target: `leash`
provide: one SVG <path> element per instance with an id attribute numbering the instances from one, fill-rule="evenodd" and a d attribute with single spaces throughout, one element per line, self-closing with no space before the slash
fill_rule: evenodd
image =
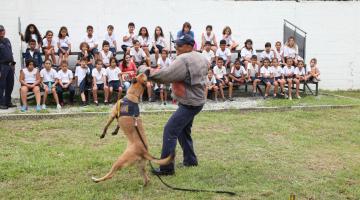
<path id="1" fill-rule="evenodd" d="M 227 194 L 232 195 L 230 196 L 237 195 L 235 194 L 237 193 L 228 191 L 214 190 L 197 189 L 183 188 L 175 187 L 168 184 L 159 176 L 161 175 L 155 174 L 162 183 L 167 187 L 173 190 L 185 191 L 192 192 L 207 192 L 223 194 Z M 142 137 L 138 128 L 137 119 L 138 118 L 134 117 L 134 125 L 138 135 L 146 150 L 148 150 L 148 149 Z M 152 164 L 151 161 L 149 161 L 151 169 L 154 170 L 156 170 L 155 169 Z"/>

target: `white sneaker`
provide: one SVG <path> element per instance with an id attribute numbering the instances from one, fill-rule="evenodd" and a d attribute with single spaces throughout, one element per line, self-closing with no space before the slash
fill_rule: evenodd
<path id="1" fill-rule="evenodd" d="M 44 103 L 42 106 L 43 111 L 44 110 L 46 109 L 46 105 Z"/>
<path id="2" fill-rule="evenodd" d="M 292 100 L 292 97 L 291 96 L 287 99 Z"/>
<path id="3" fill-rule="evenodd" d="M 60 110 L 62 108 L 60 104 L 57 104 L 57 109 Z"/>
<path id="4" fill-rule="evenodd" d="M 301 99 L 301 96 L 297 96 L 297 99 Z"/>

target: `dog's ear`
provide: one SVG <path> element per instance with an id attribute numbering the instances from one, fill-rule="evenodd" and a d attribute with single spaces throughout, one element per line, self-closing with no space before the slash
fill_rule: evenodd
<path id="1" fill-rule="evenodd" d="M 137 82 L 137 78 L 135 76 L 132 80 L 132 84 L 138 83 Z"/>

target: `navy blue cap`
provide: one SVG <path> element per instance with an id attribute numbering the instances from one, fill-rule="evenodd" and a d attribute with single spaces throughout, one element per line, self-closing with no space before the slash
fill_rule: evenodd
<path id="1" fill-rule="evenodd" d="M 173 42 L 177 45 L 183 45 L 187 44 L 192 46 L 196 43 L 195 42 L 192 36 L 188 34 L 186 34 L 182 36 L 181 37 L 174 41 Z"/>
<path id="2" fill-rule="evenodd" d="M 0 25 L 0 31 L 4 31 L 5 29 L 3 25 Z"/>

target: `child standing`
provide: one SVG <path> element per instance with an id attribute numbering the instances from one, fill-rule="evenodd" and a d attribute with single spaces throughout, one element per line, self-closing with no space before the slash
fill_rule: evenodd
<path id="1" fill-rule="evenodd" d="M 124 37 L 123 35 L 123 45 L 121 47 L 124 53 L 124 54 L 128 54 L 130 53 L 130 49 L 133 45 L 133 40 L 137 39 L 136 38 L 135 31 L 134 33 L 135 28 L 135 24 L 132 22 L 131 21 L 128 25 L 128 31 L 125 35 Z"/>
<path id="2" fill-rule="evenodd" d="M 292 100 L 292 87 L 294 75 L 294 71 L 295 71 L 293 64 L 293 59 L 291 57 L 287 57 L 289 58 L 286 58 L 286 65 L 283 69 L 284 76 L 286 83 L 287 81 L 288 87 L 288 99 L 291 100 Z"/>
<path id="3" fill-rule="evenodd" d="M 21 112 L 25 112 L 28 108 L 27 103 L 27 93 L 30 89 L 35 95 L 36 103 L 36 111 L 40 111 L 41 109 L 40 103 L 41 99 L 39 84 L 40 84 L 40 76 L 39 72 L 37 68 L 35 68 L 35 61 L 31 59 L 26 61 L 26 68 L 22 69 L 21 68 L 20 74 L 19 81 L 20 79 L 21 87 L 20 91 L 21 93 L 21 97 L 22 103 Z"/>
<path id="4" fill-rule="evenodd" d="M 239 44 L 234 40 L 233 40 L 231 36 L 232 32 L 230 27 L 228 26 L 226 26 L 223 30 L 222 35 L 223 33 L 223 37 L 222 39 L 226 41 L 226 45 L 231 51 L 236 49 L 236 48 Z"/>
<path id="5" fill-rule="evenodd" d="M 61 105 L 59 103 L 58 94 L 57 96 L 56 90 L 56 86 L 58 82 L 57 79 L 57 74 L 56 70 L 52 68 L 52 64 L 50 59 L 46 60 L 45 61 L 44 66 L 46 67 L 40 71 L 40 75 L 42 87 L 44 88 L 44 92 L 42 105 L 42 109 L 46 109 L 46 103 L 47 97 L 50 92 L 52 93 L 56 103 L 57 107 L 57 109 L 61 109 Z"/>
<path id="6" fill-rule="evenodd" d="M 217 85 L 216 84 L 217 82 L 212 70 L 210 68 L 208 71 L 208 75 L 206 79 L 205 97 L 206 100 L 207 98 L 209 90 L 210 91 L 215 93 L 215 99 L 216 103 L 218 101 L 217 96 L 218 98 L 218 91 L 219 89 Z M 221 90 L 222 94 L 221 93 L 222 97 L 224 96 L 223 91 L 224 90 Z"/>
<path id="7" fill-rule="evenodd" d="M 36 41 L 33 39 L 32 38 L 29 42 L 29 47 L 26 51 L 24 55 L 24 59 L 26 60 L 33 59 L 35 63 L 35 65 L 40 71 L 42 68 L 42 57 L 40 52 L 37 48 L 36 50 Z"/>
<path id="8" fill-rule="evenodd" d="M 103 90 L 104 92 L 104 104 L 106 105 L 108 104 L 108 100 L 109 90 L 106 80 L 106 71 L 103 67 L 103 64 L 101 60 L 97 60 L 96 59 L 95 64 L 96 69 L 93 69 L 92 72 L 93 81 L 92 82 L 92 89 L 94 101 L 95 105 L 97 106 L 99 105 L 98 100 L 98 96 L 97 92 L 100 90 Z"/>
<path id="9" fill-rule="evenodd" d="M 45 55 L 45 60 L 50 58 L 51 57 L 53 63 L 56 63 L 55 52 L 55 47 L 57 43 L 53 37 L 53 32 L 49 30 L 47 31 L 42 43 L 43 44 L 42 49 L 43 47 L 43 52 Z"/>
<path id="10" fill-rule="evenodd" d="M 113 57 L 113 53 L 110 50 L 110 46 L 109 42 L 105 41 L 103 41 L 102 47 L 102 51 L 101 49 L 99 56 L 100 54 L 100 60 L 102 60 L 102 62 L 105 68 L 106 68 L 110 66 L 110 58 Z"/>
<path id="11" fill-rule="evenodd" d="M 216 63 L 218 63 L 218 59 L 221 58 L 222 58 L 223 62 L 224 62 L 224 66 L 229 67 L 230 67 L 231 59 L 231 53 L 229 49 L 227 48 L 226 47 L 226 42 L 225 40 L 221 40 L 220 43 L 220 47 L 221 48 L 217 49 L 216 54 Z"/>
<path id="12" fill-rule="evenodd" d="M 57 89 L 57 94 L 59 98 L 59 102 L 61 106 L 64 106 L 63 96 L 63 92 L 65 91 L 69 91 L 70 95 L 69 96 L 69 103 L 72 104 L 73 104 L 74 100 L 75 89 L 72 83 L 73 83 L 73 74 L 71 70 L 68 70 L 68 65 L 67 61 L 62 61 L 61 65 L 61 69 L 58 71 L 57 76 L 58 80 Z"/>
<path id="13" fill-rule="evenodd" d="M 88 59 L 84 58 L 80 61 L 80 66 L 77 66 L 75 72 L 75 79 L 78 87 L 79 87 L 81 99 L 82 101 L 82 106 L 86 106 L 87 104 L 87 98 L 86 100 L 87 92 L 87 88 L 89 84 L 88 84 L 86 76 L 90 75 L 90 70 L 86 64 Z"/>
<path id="14" fill-rule="evenodd" d="M 208 41 L 206 41 L 203 48 L 202 55 L 204 55 L 204 56 L 208 62 L 208 67 L 209 69 L 213 67 L 215 63 L 215 55 L 213 51 L 211 49 L 211 43 Z"/>
<path id="15" fill-rule="evenodd" d="M 112 53 L 114 57 L 116 56 L 117 46 L 116 38 L 113 32 L 114 30 L 114 26 L 112 25 L 108 25 L 107 28 L 107 33 L 105 35 L 105 41 L 107 41 L 108 42 L 110 46 L 109 45 L 109 49 Z"/>
<path id="16" fill-rule="evenodd" d="M 259 71 L 259 67 L 257 63 L 257 56 L 255 55 L 254 54 L 251 58 L 251 62 L 248 63 L 247 66 L 248 73 L 249 77 L 248 81 L 252 81 L 252 90 L 253 88 L 252 95 L 253 97 L 256 96 L 256 92 L 257 84 L 261 82 Z"/>
<path id="17" fill-rule="evenodd" d="M 159 70 L 170 66 L 171 62 L 171 61 L 168 57 L 168 51 L 165 49 L 163 49 L 161 53 L 161 57 L 158 61 L 157 63 L 157 67 Z M 169 87 L 170 89 L 170 85 L 162 84 L 161 83 L 159 88 L 160 90 L 160 95 L 161 103 L 165 105 L 166 105 L 167 98 Z"/>
<path id="18" fill-rule="evenodd" d="M 106 74 L 108 82 L 109 90 L 109 102 L 111 101 L 110 98 L 111 99 L 113 91 L 116 90 L 118 91 L 117 100 L 121 98 L 122 92 L 121 73 L 121 72 L 120 68 L 116 66 L 116 59 L 113 57 L 111 57 L 110 60 L 110 65 L 106 70 Z"/>
<path id="19" fill-rule="evenodd" d="M 226 75 L 226 69 L 224 65 L 223 65 L 224 63 L 222 58 L 218 58 L 217 64 L 218 65 L 214 66 L 213 71 L 216 79 L 219 86 L 219 87 L 228 85 L 229 87 L 229 101 L 233 101 L 232 94 L 233 87 L 233 83 L 229 81 L 227 76 Z M 224 96 L 222 96 L 223 100 L 225 100 Z"/>
<path id="20" fill-rule="evenodd" d="M 280 95 L 283 96 L 284 96 L 284 89 L 285 81 L 282 67 L 281 67 L 277 58 L 275 56 L 272 61 L 272 68 L 274 75 L 274 81 L 277 82 L 278 85 L 280 85 L 281 92 Z M 277 93 L 277 90 L 276 91 Z"/>
<path id="21" fill-rule="evenodd" d="M 63 60 L 68 61 L 68 57 L 70 53 L 71 49 L 71 43 L 69 38 L 68 29 L 64 26 L 60 28 L 58 36 L 58 43 L 57 43 L 59 59 L 59 66 L 62 61 Z"/>
<path id="22" fill-rule="evenodd" d="M 271 67 L 270 66 L 270 62 L 269 58 L 265 57 L 263 61 L 263 65 L 260 70 L 261 78 L 262 76 L 262 81 L 266 86 L 266 88 L 264 97 L 265 99 L 268 97 L 270 89 L 271 89 L 271 85 L 274 85 L 274 92 L 273 96 L 276 97 L 276 92 L 278 88 L 278 83 L 276 82 L 274 82 L 274 74 Z"/>
<path id="23" fill-rule="evenodd" d="M 93 26 L 89 25 L 86 30 L 87 30 L 87 34 L 83 40 L 83 42 L 86 42 L 89 46 L 89 52 L 93 55 L 95 59 L 99 59 L 99 53 L 98 48 L 97 50 L 98 45 L 97 41 L 94 35 L 93 36 L 94 29 L 93 31 Z"/>

